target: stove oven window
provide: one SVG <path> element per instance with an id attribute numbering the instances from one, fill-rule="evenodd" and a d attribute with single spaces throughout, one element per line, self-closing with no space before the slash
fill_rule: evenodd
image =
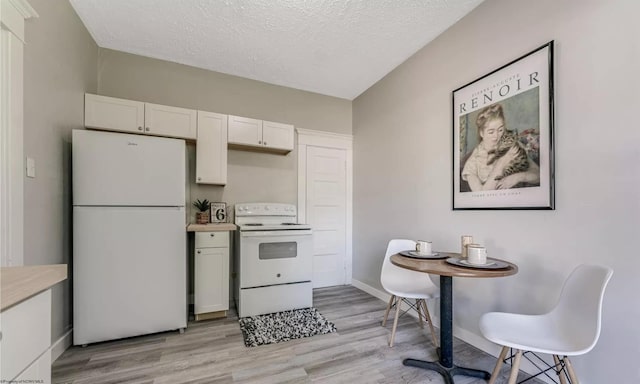
<path id="1" fill-rule="evenodd" d="M 274 243 L 263 243 L 259 244 L 259 259 L 262 260 L 280 259 L 287 258 L 293 258 L 297 257 L 297 242 L 276 242 Z"/>

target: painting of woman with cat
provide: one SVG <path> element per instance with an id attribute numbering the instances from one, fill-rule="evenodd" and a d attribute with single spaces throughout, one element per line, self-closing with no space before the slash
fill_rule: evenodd
<path id="1" fill-rule="evenodd" d="M 453 210 L 496 209 L 555 209 L 555 186 L 553 127 L 554 123 L 553 82 L 553 42 L 549 42 L 535 50 L 457 89 L 452 92 L 452 203 Z"/>
<path id="2" fill-rule="evenodd" d="M 495 103 L 480 110 L 475 119 L 479 141 L 477 145 L 469 155 L 464 163 L 461 174 L 461 179 L 467 183 L 469 189 L 474 192 L 478 191 L 497 190 L 523 187 L 538 186 L 540 182 L 540 168 L 529 156 L 524 144 L 519 139 L 518 131 L 508 129 L 506 122 L 503 106 L 499 103 Z"/>

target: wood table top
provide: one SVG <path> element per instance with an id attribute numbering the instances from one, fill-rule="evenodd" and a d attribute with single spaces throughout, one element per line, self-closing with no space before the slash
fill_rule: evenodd
<path id="1" fill-rule="evenodd" d="M 506 263 L 508 267 L 501 269 L 486 269 L 470 268 L 453 265 L 446 262 L 446 258 L 440 259 L 419 259 L 407 257 L 397 254 L 391 256 L 390 261 L 397 266 L 415 271 L 453 277 L 469 277 L 484 278 L 501 277 L 513 275 L 518 272 L 518 267 L 514 264 L 504 260 L 492 258 L 486 258 L 489 260 L 497 260 Z M 460 253 L 444 252 L 437 252 L 441 255 L 449 257 L 461 257 Z"/>

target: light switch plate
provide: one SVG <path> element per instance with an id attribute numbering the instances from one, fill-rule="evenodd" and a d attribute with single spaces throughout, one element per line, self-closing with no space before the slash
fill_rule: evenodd
<path id="1" fill-rule="evenodd" d="M 33 158 L 27 157 L 26 160 L 26 169 L 27 177 L 34 178 L 36 177 L 35 166 L 35 159 Z"/>

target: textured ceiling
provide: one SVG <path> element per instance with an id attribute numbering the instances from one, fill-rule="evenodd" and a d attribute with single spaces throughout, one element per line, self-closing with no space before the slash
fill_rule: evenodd
<path id="1" fill-rule="evenodd" d="M 484 0 L 69 0 L 95 40 L 100 47 L 156 58 L 265 82 L 352 100 L 469 12 Z"/>

